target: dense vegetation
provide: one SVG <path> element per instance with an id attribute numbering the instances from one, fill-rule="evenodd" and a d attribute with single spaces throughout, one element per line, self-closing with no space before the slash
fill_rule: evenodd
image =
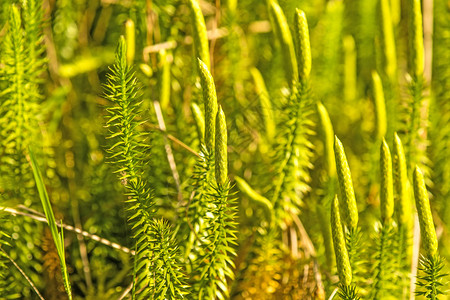
<path id="1" fill-rule="evenodd" d="M 355 1 L 325 0 L 1 0 L 0 5 L 0 299 L 414 299 L 446 299 L 450 249 L 450 2 L 441 0 L 363 0 Z"/>

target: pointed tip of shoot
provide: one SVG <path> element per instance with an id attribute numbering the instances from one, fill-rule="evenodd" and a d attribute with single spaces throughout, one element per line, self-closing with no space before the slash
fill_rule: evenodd
<path id="1" fill-rule="evenodd" d="M 358 212 L 354 190 L 352 181 L 350 168 L 347 159 L 343 146 L 340 140 L 339 140 L 335 134 L 335 141 L 334 145 L 335 155 L 336 168 L 341 194 L 341 206 L 343 214 L 343 220 L 345 221 L 345 225 L 349 228 L 356 228 L 358 223 Z"/>
<path id="2" fill-rule="evenodd" d="M 376 113 L 376 135 L 377 139 L 381 139 L 386 135 L 387 128 L 386 105 L 382 82 L 382 81 L 379 75 L 376 71 L 372 71 L 373 94 Z"/>
<path id="3" fill-rule="evenodd" d="M 298 68 L 293 39 L 284 13 L 277 1 L 271 0 L 273 1 L 269 1 L 269 12 L 271 16 L 271 21 L 276 35 L 280 42 L 283 55 L 283 61 L 285 66 L 286 74 L 287 79 L 291 87 L 294 82 L 298 81 Z"/>
<path id="4" fill-rule="evenodd" d="M 392 161 L 390 152 L 389 147 L 385 139 L 383 137 L 380 149 L 380 170 L 381 176 L 380 199 L 380 203 L 381 215 L 383 223 L 384 224 L 388 223 L 391 219 L 393 215 L 394 211 L 393 186 L 392 165 Z"/>
<path id="5" fill-rule="evenodd" d="M 194 48 L 197 56 L 201 58 L 204 63 L 209 67 L 210 66 L 209 47 L 209 43 L 207 35 L 207 31 L 204 18 L 199 4 L 197 0 L 189 0 L 188 3 L 191 11 L 193 28 Z"/>
<path id="6" fill-rule="evenodd" d="M 401 144 L 401 140 L 397 132 L 394 132 L 394 142 L 397 144 Z"/>
<path id="7" fill-rule="evenodd" d="M 197 129 L 198 137 L 201 143 L 205 142 L 204 141 L 205 135 L 205 122 L 203 114 L 200 108 L 195 102 L 191 102 L 191 109 L 195 123 Z"/>
<path id="8" fill-rule="evenodd" d="M 217 98 L 214 80 L 208 69 L 207 65 L 198 57 L 198 64 L 200 71 L 200 75 L 203 94 L 204 105 L 205 109 L 205 144 L 208 150 L 212 151 L 214 149 L 215 129 L 215 124 L 216 116 L 218 108 Z"/>
<path id="9" fill-rule="evenodd" d="M 333 126 L 329 117 L 326 107 L 319 101 L 317 104 L 317 109 L 322 130 L 324 137 L 325 156 L 327 161 L 328 175 L 330 177 L 334 177 L 336 173 L 336 169 L 334 149 L 333 143 L 334 139 L 334 131 Z"/>
<path id="10" fill-rule="evenodd" d="M 381 80 L 377 71 L 376 70 L 372 70 L 371 74 L 373 82 L 374 81 L 381 81 Z"/>
<path id="11" fill-rule="evenodd" d="M 414 169 L 413 178 L 414 180 L 418 179 L 416 180 L 423 180 L 423 174 L 421 170 L 417 164 Z"/>
<path id="12" fill-rule="evenodd" d="M 335 148 L 340 147 L 342 147 L 342 143 L 338 137 L 336 136 L 338 135 L 334 135 L 334 142 Z"/>
<path id="13" fill-rule="evenodd" d="M 295 36 L 297 52 L 298 75 L 300 81 L 306 80 L 309 76 L 311 71 L 311 56 L 310 41 L 308 24 L 306 16 L 304 12 L 296 7 L 295 17 L 294 15 Z"/>

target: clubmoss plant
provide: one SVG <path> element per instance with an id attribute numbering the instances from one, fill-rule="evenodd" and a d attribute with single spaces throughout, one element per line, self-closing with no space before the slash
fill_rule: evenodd
<path id="1" fill-rule="evenodd" d="M 416 289 L 418 298 L 445 299 L 448 288 L 445 262 L 450 256 L 450 151 L 450 51 L 450 7 L 447 0 L 435 1 L 431 15 L 425 0 L 302 1 L 284 0 L 138 0 L 134 1 L 4 0 L 0 2 L 0 299 L 67 299 L 70 293 L 74 299 L 338 299 L 410 299 Z M 421 249 L 418 228 L 413 228 L 413 178 L 422 234 Z M 426 175 L 413 171 L 416 164 Z M 432 189 L 428 200 L 425 183 Z M 39 164 L 41 174 L 33 179 Z"/>
<path id="2" fill-rule="evenodd" d="M 127 46 L 127 54 L 126 52 L 127 58 L 127 64 L 131 66 L 134 62 L 135 54 L 135 25 L 133 20 L 129 19 L 125 22 L 125 38 Z"/>
<path id="3" fill-rule="evenodd" d="M 420 169 L 416 166 L 413 176 L 414 188 L 414 194 L 416 202 L 416 206 L 419 217 L 419 220 L 421 231 L 422 244 L 425 250 L 425 253 L 430 256 L 437 254 L 438 242 L 431 212 L 427 189 L 426 188 L 424 178 L 422 173 Z"/>
<path id="4" fill-rule="evenodd" d="M 227 278 L 233 279 L 234 275 L 232 268 L 231 258 L 235 255 L 234 245 L 236 244 L 235 222 L 234 219 L 235 213 L 234 200 L 229 198 L 230 185 L 228 175 L 227 133 L 225 116 L 221 108 L 219 108 L 216 119 L 216 124 L 215 153 L 216 163 L 215 182 L 212 187 L 213 191 L 211 198 L 212 204 L 207 209 L 205 222 L 207 223 L 206 231 L 208 234 L 202 242 L 203 250 L 198 259 L 200 268 L 196 271 L 201 275 L 196 287 L 199 298 L 203 297 L 210 299 L 217 297 L 221 299 L 229 297 L 229 292 L 227 284 Z"/>
<path id="5" fill-rule="evenodd" d="M 381 217 L 383 224 L 387 224 L 391 222 L 394 212 L 393 182 L 392 167 L 392 161 L 390 151 L 388 146 L 385 140 L 383 139 L 380 150 L 380 170 L 381 176 L 380 201 Z"/>
<path id="6" fill-rule="evenodd" d="M 381 22 L 380 31 L 380 38 L 381 46 L 383 54 L 382 64 L 384 72 L 391 81 L 395 81 L 397 72 L 397 64 L 396 51 L 394 29 L 393 22 L 391 14 L 390 2 L 386 0 L 379 0 L 379 18 Z"/>
<path id="7" fill-rule="evenodd" d="M 409 287 L 408 276 L 410 268 L 412 245 L 411 241 L 412 217 L 412 203 L 410 187 L 407 171 L 407 165 L 402 143 L 398 135 L 395 132 L 394 137 L 393 164 L 394 194 L 395 210 L 395 219 L 397 223 L 396 246 L 397 250 L 397 266 L 400 270 L 400 285 L 403 289 L 402 294 L 406 294 Z"/>
<path id="8" fill-rule="evenodd" d="M 153 288 L 153 299 L 182 299 L 188 296 L 188 287 L 185 283 L 186 279 L 179 261 L 179 249 L 176 243 L 176 239 L 169 223 L 164 220 L 160 219 L 154 221 L 151 225 L 152 227 L 150 231 L 152 236 L 150 241 L 153 245 L 153 253 L 151 269 L 154 277 Z"/>
<path id="9" fill-rule="evenodd" d="M 381 228 L 378 229 L 378 236 L 376 242 L 377 247 L 375 256 L 376 262 L 374 272 L 374 280 L 371 298 L 374 299 L 383 299 L 389 295 L 392 295 L 392 283 L 395 263 L 392 257 L 394 250 L 394 226 L 392 217 L 394 213 L 393 181 L 392 168 L 392 161 L 389 148 L 385 140 L 383 139 L 380 149 L 380 172 L 381 176 L 380 191 Z"/>
<path id="10" fill-rule="evenodd" d="M 361 269 L 364 262 L 363 259 L 363 246 L 361 230 L 358 226 L 358 221 L 359 217 L 350 169 L 348 163 L 341 141 L 335 135 L 334 144 L 334 148 L 337 176 L 341 194 L 340 206 L 346 239 L 346 243 L 353 274 L 353 280 L 358 284 L 365 280 L 360 277 Z"/>
<path id="11" fill-rule="evenodd" d="M 297 214 L 302 201 L 302 197 L 306 194 L 309 189 L 308 185 L 310 178 L 309 170 L 311 167 L 312 150 L 313 146 L 310 139 L 314 132 L 313 127 L 315 124 L 312 118 L 314 111 L 314 101 L 310 91 L 309 71 L 311 63 L 309 59 L 311 57 L 310 52 L 309 43 L 304 41 L 308 36 L 307 22 L 300 16 L 296 16 L 297 23 L 296 39 L 299 44 L 297 51 L 297 61 L 303 62 L 306 66 L 301 66 L 303 78 L 297 77 L 293 80 L 294 87 L 284 110 L 286 113 L 280 127 L 281 136 L 284 138 L 280 139 L 275 148 L 274 158 L 277 165 L 277 179 L 274 181 L 272 201 L 275 211 L 275 215 L 278 221 L 284 227 L 283 223 L 290 219 L 290 216 L 284 217 L 285 212 Z M 297 11 L 296 15 L 301 15 L 301 11 Z M 296 63 L 291 69 L 297 69 Z"/>
<path id="12" fill-rule="evenodd" d="M 225 186 L 228 181 L 228 172 L 227 145 L 227 132 L 225 116 L 221 106 L 220 106 L 217 112 L 215 128 L 216 128 L 215 153 L 215 176 L 216 182 L 219 188 Z"/>
<path id="13" fill-rule="evenodd" d="M 199 5 L 198 0 L 189 0 L 188 3 L 191 11 L 191 15 L 193 27 L 193 31 L 195 55 L 197 57 L 205 64 L 208 69 L 210 68 L 210 60 L 209 45 L 206 27 L 204 17 L 201 10 Z"/>
<path id="14" fill-rule="evenodd" d="M 422 17 L 421 0 L 410 0 L 408 3 L 409 29 L 409 45 L 410 53 L 409 70 L 411 77 L 409 88 L 411 99 L 410 109 L 411 111 L 408 126 L 408 145 L 406 155 L 411 171 L 416 164 L 420 166 L 428 176 L 427 160 L 426 153 L 426 142 L 420 131 L 426 128 L 427 116 L 424 112 L 428 113 L 428 107 L 423 106 L 428 103 L 425 102 L 423 94 L 425 86 L 425 80 L 423 76 L 424 68 L 424 53 L 423 34 Z"/>
<path id="15" fill-rule="evenodd" d="M 394 194 L 396 213 L 396 219 L 400 227 L 401 226 L 405 226 L 409 230 L 412 224 L 411 209 L 410 189 L 407 174 L 407 168 L 405 156 L 401 139 L 395 133 L 394 146 L 393 164 L 394 184 Z"/>
<path id="16" fill-rule="evenodd" d="M 209 152 L 213 152 L 215 143 L 215 123 L 218 107 L 216 91 L 213 77 L 211 75 L 206 64 L 199 59 L 198 62 L 198 69 L 199 67 L 203 94 L 204 107 L 205 115 L 205 145 Z"/>
<path id="17" fill-rule="evenodd" d="M 356 229 L 358 224 L 358 212 L 354 190 L 352 180 L 351 173 L 342 143 L 335 135 L 334 144 L 334 149 L 336 164 L 337 175 L 339 183 L 341 194 L 340 208 L 342 213 L 342 217 L 345 225 L 348 229 Z"/>
<path id="18" fill-rule="evenodd" d="M 15 4 L 8 1 L 8 18 L 4 20 L 5 35 L 1 38 L 0 71 L 0 137 L 2 141 L 0 148 L 0 191 L 11 200 L 10 205 L 22 205 L 35 208 L 39 207 L 39 202 L 34 186 L 33 176 L 26 158 L 27 148 L 32 145 L 40 159 L 51 164 L 50 159 L 42 154 L 42 134 L 39 129 L 46 106 L 41 104 L 43 98 L 42 91 L 42 76 L 46 68 L 45 60 L 42 56 L 44 52 L 42 26 L 43 22 L 42 1 L 30 0 Z M 27 220 L 19 223 L 12 222 L 5 224 L 4 229 L 18 238 L 14 239 L 14 246 L 9 254 L 16 259 L 19 264 L 23 266 L 24 272 L 34 281 L 40 283 L 39 275 L 41 251 L 34 251 L 29 245 L 39 246 L 43 227 Z M 8 281 L 13 278 L 24 291 L 31 292 L 29 285 L 18 272 L 12 269 L 13 276 L 9 276 Z"/>
<path id="19" fill-rule="evenodd" d="M 199 141 L 204 144 L 205 130 L 205 120 L 202 112 L 200 108 L 195 102 L 191 103 L 191 110 L 195 123 L 197 131 Z"/>
<path id="20" fill-rule="evenodd" d="M 331 178 L 336 176 L 336 168 L 334 146 L 334 136 L 335 138 L 333 127 L 328 113 L 325 107 L 322 103 L 318 102 L 317 107 L 318 113 L 323 135 L 324 147 L 324 152 L 326 159 L 326 164 L 328 176 Z"/>
<path id="21" fill-rule="evenodd" d="M 211 205 L 213 191 L 212 187 L 215 185 L 214 170 L 215 161 L 214 154 L 215 149 L 216 119 L 218 106 L 214 80 L 205 64 L 198 58 L 198 65 L 202 86 L 205 115 L 204 120 L 201 113 L 193 111 L 198 133 L 202 134 L 201 129 L 204 132 L 204 136 L 198 136 L 201 143 L 201 150 L 200 157 L 195 166 L 194 174 L 192 177 L 192 193 L 187 208 L 187 220 L 189 227 L 185 229 L 189 231 L 189 238 L 186 245 L 185 256 L 187 258 L 191 255 L 194 260 L 196 255 L 201 255 L 202 243 L 199 234 L 207 236 L 208 234 L 207 228 L 208 224 L 205 219 L 207 212 Z"/>
<path id="22" fill-rule="evenodd" d="M 290 87 L 292 87 L 293 82 L 297 81 L 298 77 L 298 73 L 297 60 L 294 47 L 292 36 L 285 16 L 281 8 L 276 0 L 269 0 L 269 13 L 271 17 L 272 24 L 274 28 L 275 33 L 280 43 L 283 55 L 283 59 L 286 72 L 286 77 Z M 307 67 L 303 71 L 308 69 Z"/>
<path id="23" fill-rule="evenodd" d="M 386 135 L 387 131 L 387 126 L 386 107 L 384 94 L 382 82 L 380 77 L 377 72 L 373 71 L 372 74 L 373 90 L 375 107 L 376 117 L 376 141 L 380 140 Z"/>
<path id="24" fill-rule="evenodd" d="M 443 279 L 447 275 L 443 273 L 444 262 L 438 253 L 438 242 L 435 229 L 428 196 L 428 192 L 425 185 L 424 177 L 420 169 L 416 166 L 413 176 L 414 193 L 417 211 L 418 213 L 421 232 L 422 245 L 425 253 L 421 256 L 420 261 L 418 280 L 416 284 L 417 288 L 416 294 L 425 296 L 428 299 L 438 299 L 438 296 L 444 293 L 441 289 L 443 285 Z"/>
<path id="25" fill-rule="evenodd" d="M 410 36 L 409 40 L 410 58 L 410 65 L 411 75 L 416 78 L 423 76 L 424 68 L 424 50 L 423 37 L 422 6 L 421 0 L 408 0 L 409 26 L 409 30 Z"/>
<path id="26" fill-rule="evenodd" d="M 432 179 L 433 185 L 431 192 L 435 197 L 435 207 L 446 224 L 450 221 L 450 206 L 447 199 L 450 199 L 450 169 L 449 165 L 450 161 L 449 157 L 450 137 L 450 127 L 448 126 L 450 118 L 450 69 L 449 65 L 450 59 L 450 54 L 447 46 L 450 42 L 450 26 L 448 8 L 448 3 L 442 2 L 435 2 L 433 6 L 433 30 L 432 91 L 435 96 L 430 99 L 430 125 L 429 132 L 431 148 L 432 174 Z M 448 245 L 446 241 L 449 239 L 444 239 L 442 243 Z"/>
<path id="27" fill-rule="evenodd" d="M 325 248 L 327 265 L 331 268 L 334 262 L 334 256 L 333 251 L 331 230 L 326 221 L 329 217 L 330 208 L 336 192 L 337 186 L 336 169 L 334 149 L 334 132 L 332 124 L 325 106 L 319 102 L 317 104 L 317 109 L 319 118 L 319 122 L 322 134 L 322 139 L 324 147 L 324 153 L 326 164 L 327 173 L 326 176 L 323 189 L 325 194 L 321 195 L 322 199 L 321 203 L 317 207 Z"/>
<path id="28" fill-rule="evenodd" d="M 295 33 L 294 35 L 297 54 L 298 72 L 298 80 L 301 82 L 308 79 L 311 71 L 311 61 L 312 63 L 311 52 L 309 30 L 307 21 L 305 13 L 297 8 L 294 15 L 294 23 Z"/>

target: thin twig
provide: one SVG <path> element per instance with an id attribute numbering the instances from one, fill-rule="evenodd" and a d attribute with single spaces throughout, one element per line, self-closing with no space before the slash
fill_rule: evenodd
<path id="1" fill-rule="evenodd" d="M 148 46 L 143 49 L 143 55 L 145 56 L 151 53 L 159 52 L 163 50 L 172 49 L 176 48 L 179 44 L 175 41 L 168 41 L 161 43 Z M 262 21 L 256 21 L 249 24 L 248 31 L 251 33 L 266 33 L 271 31 L 270 21 L 264 20 Z M 229 32 L 226 28 L 222 27 L 221 28 L 217 28 L 207 31 L 207 36 L 209 40 L 215 40 L 220 39 L 227 36 Z M 192 36 L 186 36 L 182 42 L 185 46 L 193 43 L 193 39 Z"/>
<path id="2" fill-rule="evenodd" d="M 323 294 L 323 297 L 319 299 L 324 299 L 325 297 L 325 288 L 323 284 L 322 277 L 320 271 L 319 264 L 316 258 L 314 258 L 314 262 L 313 269 L 314 275 L 316 282 L 317 286 L 317 290 L 316 295 L 322 296 Z"/>
<path id="3" fill-rule="evenodd" d="M 167 132 L 156 125 L 145 123 L 144 122 L 144 126 L 148 127 L 152 129 L 157 130 L 164 134 L 169 139 L 176 143 L 188 151 L 195 155 L 199 158 L 201 158 L 200 154 L 186 144 L 179 140 L 179 139 L 168 133 Z"/>
<path id="4" fill-rule="evenodd" d="M 177 189 L 178 197 L 178 202 L 181 203 L 183 199 L 179 173 L 178 173 L 175 160 L 174 158 L 172 149 L 168 141 L 166 136 L 164 136 L 164 141 L 167 157 L 172 173 L 175 183 Z M 163 115 L 161 109 L 159 101 L 155 101 L 153 102 L 155 110 L 155 111 L 157 118 L 159 127 L 162 131 L 166 131 L 166 129 Z"/>
<path id="5" fill-rule="evenodd" d="M 125 298 L 129 293 L 132 290 L 133 286 L 133 282 L 132 282 L 121 295 L 118 299 L 119 300 L 121 300 Z"/>
<path id="6" fill-rule="evenodd" d="M 294 214 L 291 214 L 292 218 L 298 229 L 300 234 L 302 243 L 304 244 L 304 248 L 306 256 L 309 257 L 309 256 L 316 257 L 316 253 L 315 248 L 307 232 L 298 216 Z"/>
<path id="7" fill-rule="evenodd" d="M 335 299 L 334 298 L 338 291 L 338 288 L 335 288 L 332 293 L 328 299 L 329 300 Z"/>
<path id="8" fill-rule="evenodd" d="M 35 292 L 39 298 L 39 299 L 44 300 L 45 300 L 38 290 L 34 284 L 31 280 L 25 273 L 18 265 L 5 251 L 5 250 L 0 247 L 0 249 L 3 253 L 10 261 L 22 275 L 24 277 L 31 287 Z"/>
<path id="9" fill-rule="evenodd" d="M 73 232 L 80 234 L 84 236 L 100 243 L 110 247 L 135 256 L 135 251 L 128 248 L 119 244 L 112 242 L 106 239 L 96 235 L 91 234 L 78 228 L 66 224 L 62 224 L 62 227 L 67 230 Z M 8 207 L 0 207 L 0 210 L 7 212 L 14 216 L 18 215 L 25 216 L 40 222 L 47 223 L 47 221 L 45 217 L 24 212 Z M 61 227 L 61 223 L 57 223 L 57 227 Z"/>

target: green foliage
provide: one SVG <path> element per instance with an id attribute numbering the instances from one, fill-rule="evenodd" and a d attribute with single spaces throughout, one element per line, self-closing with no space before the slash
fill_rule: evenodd
<path id="1" fill-rule="evenodd" d="M 153 290 L 152 299 L 177 299 L 184 298 L 188 292 L 187 288 L 185 275 L 182 272 L 181 265 L 179 261 L 179 250 L 176 244 L 175 236 L 170 227 L 169 222 L 162 220 L 155 220 L 151 225 L 150 231 L 152 236 L 151 240 L 149 242 L 153 244 L 153 253 L 151 270 L 154 277 Z"/>
<path id="2" fill-rule="evenodd" d="M 113 144 L 108 150 L 111 160 L 116 166 L 115 173 L 119 174 L 119 178 L 127 190 L 126 194 L 128 198 L 127 202 L 130 215 L 129 220 L 134 231 L 133 235 L 136 242 L 136 253 L 134 266 L 134 276 L 136 281 L 133 286 L 133 298 L 136 293 L 139 299 L 148 297 L 151 292 L 150 287 L 151 274 L 149 257 L 151 257 L 151 229 L 154 213 L 154 205 L 152 192 L 144 178 L 144 158 L 146 154 L 147 146 L 144 141 L 144 135 L 138 128 L 141 122 L 136 119 L 139 114 L 139 106 L 137 80 L 133 75 L 133 71 L 127 64 L 126 40 L 121 36 L 116 53 L 116 60 L 108 76 L 108 81 L 105 87 L 105 96 L 113 105 L 107 108 L 108 114 L 106 125 L 109 130 L 109 139 L 113 140 Z"/>
<path id="3" fill-rule="evenodd" d="M 216 116 L 218 108 L 217 98 L 214 80 L 210 73 L 206 64 L 199 59 L 198 62 L 198 67 L 200 71 L 200 75 L 202 86 L 204 106 L 205 116 L 205 145 L 209 151 L 213 151 L 215 143 L 215 132 Z"/>
<path id="4" fill-rule="evenodd" d="M 420 289 L 416 291 L 416 294 L 424 296 L 428 299 L 438 299 L 438 296 L 446 293 L 441 289 L 444 285 L 443 280 L 447 274 L 444 274 L 443 271 L 445 265 L 443 259 L 438 255 L 436 256 L 421 256 L 419 263 L 419 272 L 421 272 L 418 277 L 417 285 Z"/>
<path id="5" fill-rule="evenodd" d="M 358 295 L 355 286 L 348 286 L 340 285 L 340 289 L 338 294 L 342 300 L 356 300 L 361 299 Z"/>
<path id="6" fill-rule="evenodd" d="M 335 136 L 334 148 L 336 163 L 337 177 L 338 177 L 341 194 L 340 209 L 342 212 L 344 223 L 349 229 L 353 229 L 357 227 L 358 221 L 358 212 L 352 180 L 351 173 L 347 159 L 344 150 L 343 146 L 340 140 Z"/>
<path id="7" fill-rule="evenodd" d="M 206 66 L 208 69 L 210 66 L 210 59 L 208 41 L 206 27 L 204 18 L 198 2 L 197 0 L 190 0 L 188 1 L 191 12 L 191 15 L 193 27 L 193 32 L 195 48 L 196 57 L 198 57 Z"/>
<path id="8" fill-rule="evenodd" d="M 293 39 L 284 13 L 279 5 L 276 0 L 268 1 L 270 17 L 277 37 L 280 43 L 283 55 L 283 59 L 286 72 L 286 78 L 290 86 L 291 86 L 293 82 L 297 81 L 298 76 L 297 61 L 295 53 Z"/>
<path id="9" fill-rule="evenodd" d="M 0 5 L 0 299 L 54 299 L 105 299 L 400 299 L 418 298 L 445 299 L 447 291 L 450 215 L 449 119 L 449 8 L 447 1 L 435 1 L 432 16 L 420 0 L 301 1 L 287 0 L 251 0 L 209 1 L 197 0 L 75 1 L 5 0 Z M 414 196 L 421 233 L 415 227 Z"/>

